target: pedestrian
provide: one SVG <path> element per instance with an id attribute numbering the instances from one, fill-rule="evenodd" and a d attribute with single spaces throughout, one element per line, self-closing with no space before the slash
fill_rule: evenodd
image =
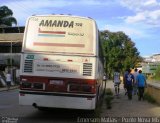
<path id="1" fill-rule="evenodd" d="M 143 75 L 141 70 L 139 70 L 139 74 L 137 75 L 137 79 L 138 93 L 138 100 L 139 100 L 143 99 L 144 101 L 144 90 L 147 84 L 146 83 L 146 79 L 144 75 Z"/>
<path id="2" fill-rule="evenodd" d="M 106 88 L 107 75 L 105 74 L 104 73 L 103 80 L 104 84 L 104 88 Z"/>
<path id="3" fill-rule="evenodd" d="M 115 93 L 117 97 L 119 94 L 120 88 L 119 88 L 121 80 L 120 82 L 120 73 L 118 69 L 116 69 L 113 76 L 113 80 L 115 89 Z"/>
<path id="4" fill-rule="evenodd" d="M 134 95 L 138 94 L 137 84 L 136 79 L 137 81 L 138 69 L 136 68 L 135 67 L 133 75 L 134 77 L 133 89 L 133 93 Z"/>
<path id="5" fill-rule="evenodd" d="M 11 85 L 11 74 L 8 72 L 6 75 L 6 80 L 7 90 L 9 90 Z"/>
<path id="6" fill-rule="evenodd" d="M 125 75 L 129 74 L 128 73 L 128 69 L 126 69 L 123 76 L 123 81 L 125 93 L 125 95 L 127 95 L 127 91 L 126 82 Z"/>
<path id="7" fill-rule="evenodd" d="M 126 87 L 127 89 L 128 99 L 131 100 L 132 98 L 132 93 L 133 89 L 134 77 L 132 73 L 131 75 L 131 71 L 132 70 L 128 69 L 128 72 L 125 76 Z"/>
<path id="8" fill-rule="evenodd" d="M 104 81 L 106 82 L 107 78 L 107 75 L 105 74 L 104 73 L 103 80 Z"/>

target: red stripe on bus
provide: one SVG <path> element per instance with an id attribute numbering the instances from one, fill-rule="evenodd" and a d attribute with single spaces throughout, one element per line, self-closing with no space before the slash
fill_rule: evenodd
<path id="1" fill-rule="evenodd" d="M 41 33 L 45 33 L 58 34 L 66 34 L 66 32 L 62 31 L 42 31 L 39 27 L 39 31 L 37 32 Z"/>
<path id="2" fill-rule="evenodd" d="M 76 53 L 70 52 L 55 52 L 52 54 L 65 54 L 63 53 L 67 54 L 65 53 L 76 55 L 82 55 L 86 56 L 90 55 L 91 56 L 96 56 L 92 53 L 82 53 L 74 52 Z M 46 51 L 38 50 L 40 51 L 36 50 L 31 50 L 26 48 L 23 52 L 25 51 L 26 52 L 34 52 L 38 53 L 39 52 L 50 53 L 52 51 Z"/>
<path id="3" fill-rule="evenodd" d="M 85 45 L 83 44 L 69 44 L 55 43 L 46 43 L 38 42 L 34 42 L 33 45 L 36 46 L 54 46 L 67 47 L 85 47 Z"/>

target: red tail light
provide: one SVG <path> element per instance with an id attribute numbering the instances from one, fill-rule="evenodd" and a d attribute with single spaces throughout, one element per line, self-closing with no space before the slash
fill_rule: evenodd
<path id="1" fill-rule="evenodd" d="M 68 62 L 73 62 L 73 60 L 69 59 L 68 58 Z"/>
<path id="2" fill-rule="evenodd" d="M 89 84 L 95 85 L 96 84 L 96 80 L 87 80 L 85 81 L 88 85 Z"/>
<path id="3" fill-rule="evenodd" d="M 83 80 L 76 82 L 77 81 L 68 84 L 68 90 L 69 92 L 80 93 L 96 93 L 95 82 L 95 80 Z"/>
<path id="4" fill-rule="evenodd" d="M 20 87 L 20 89 L 31 90 L 45 90 L 45 83 L 31 82 L 33 83 L 29 82 L 21 82 Z"/>
<path id="5" fill-rule="evenodd" d="M 90 86 L 91 84 L 91 90 L 92 88 L 91 92 L 93 93 L 96 93 L 96 80 L 88 80 L 86 81 Z"/>
<path id="6" fill-rule="evenodd" d="M 48 58 L 43 58 L 44 61 L 48 61 Z"/>
<path id="7" fill-rule="evenodd" d="M 92 93 L 96 93 L 96 86 L 94 86 L 96 85 L 92 86 Z"/>

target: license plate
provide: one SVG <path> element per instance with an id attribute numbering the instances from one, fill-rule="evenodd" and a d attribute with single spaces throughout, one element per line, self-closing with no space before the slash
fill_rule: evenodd
<path id="1" fill-rule="evenodd" d="M 63 85 L 63 80 L 50 80 L 50 84 L 57 85 Z"/>

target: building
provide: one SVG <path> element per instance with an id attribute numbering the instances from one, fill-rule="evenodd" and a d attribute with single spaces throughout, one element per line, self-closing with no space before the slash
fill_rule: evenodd
<path id="1" fill-rule="evenodd" d="M 3 69 L 7 66 L 11 66 L 9 65 L 19 67 L 20 63 L 20 54 L 22 46 L 23 35 L 24 31 L 24 27 L 7 27 L 3 28 L 0 28 L 0 70 L 5 70 Z"/>
<path id="2" fill-rule="evenodd" d="M 154 76 L 155 72 L 156 71 L 159 66 L 160 68 L 160 54 L 153 54 L 152 56 L 144 58 L 144 62 L 142 64 L 142 69 L 143 73 L 144 73 L 149 76 L 149 75 Z"/>
<path id="3" fill-rule="evenodd" d="M 160 53 L 156 54 L 155 54 L 150 57 L 152 58 L 154 62 L 160 62 Z"/>

